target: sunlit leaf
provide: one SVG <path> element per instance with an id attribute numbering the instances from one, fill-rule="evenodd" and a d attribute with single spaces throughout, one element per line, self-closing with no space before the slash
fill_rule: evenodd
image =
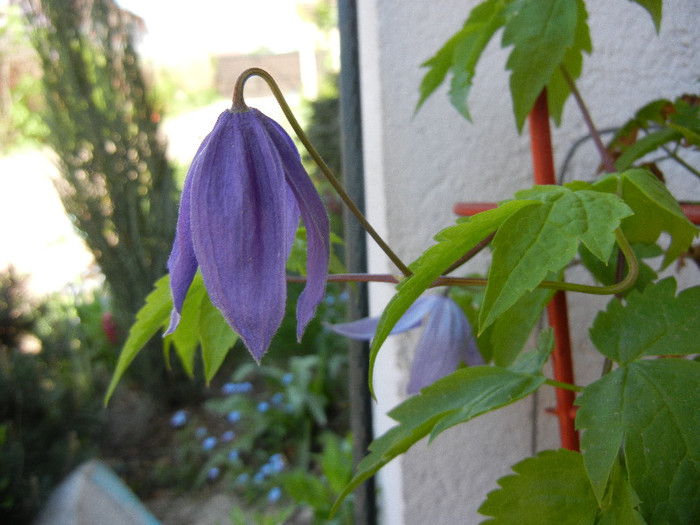
<path id="1" fill-rule="evenodd" d="M 417 106 L 417 110 L 444 80 L 449 70 L 452 74 L 452 79 L 450 85 L 450 100 L 455 107 L 466 119 L 470 120 L 467 102 L 477 63 L 484 49 L 494 34 L 505 22 L 504 14 L 505 8 L 509 1 L 503 0 L 487 0 L 472 9 L 466 22 L 462 29 L 450 38 L 444 46 L 430 59 L 424 63 L 423 67 L 429 68 L 420 86 L 421 95 Z"/>
<path id="2" fill-rule="evenodd" d="M 193 376 L 195 355 L 199 346 L 199 335 L 200 331 L 199 314 L 202 302 L 207 295 L 206 289 L 204 285 L 201 273 L 197 272 L 191 284 L 182 307 L 181 318 L 175 331 L 165 337 L 165 346 L 166 350 L 173 346 L 182 364 L 184 369 L 189 376 Z"/>
<path id="3" fill-rule="evenodd" d="M 609 259 L 615 242 L 614 231 L 620 224 L 621 220 L 632 213 L 629 207 L 620 199 L 612 195 L 589 190 L 573 191 L 567 187 L 555 186 L 539 186 L 532 189 L 516 193 L 516 198 L 541 201 L 543 205 L 524 208 L 508 218 L 499 230 L 493 241 L 494 251 L 480 317 L 479 333 L 494 322 L 496 318 L 510 308 L 526 293 L 534 289 L 549 275 L 558 273 L 568 264 L 577 252 L 579 242 L 583 243 L 595 256 L 604 261 Z"/>
<path id="4" fill-rule="evenodd" d="M 120 354 L 116 367 L 105 397 L 105 404 L 109 401 L 119 381 L 133 360 L 152 337 L 167 325 L 172 307 L 172 300 L 169 285 L 169 276 L 166 275 L 156 282 L 154 290 L 146 297 L 144 305 L 136 316 L 136 320 L 130 330 L 129 335 Z"/>
<path id="5" fill-rule="evenodd" d="M 620 174 L 609 175 L 593 186 L 597 191 L 620 192 L 623 199 L 635 213 L 622 221 L 622 228 L 630 243 L 654 244 L 663 231 L 671 235 L 671 243 L 666 252 L 662 267 L 666 267 L 688 249 L 698 230 L 686 217 L 677 201 L 664 185 L 648 171 L 643 169 L 632 169 Z"/>
<path id="6" fill-rule="evenodd" d="M 580 3 L 576 0 L 552 0 L 545 2 L 538 0 L 518 0 L 508 6 L 502 42 L 503 47 L 513 46 L 506 67 L 511 71 L 510 84 L 517 127 L 521 129 L 537 98 L 576 41 L 576 32 L 578 23 Z"/>
<path id="7" fill-rule="evenodd" d="M 221 313 L 211 302 L 208 295 L 204 294 L 200 304 L 200 310 L 198 318 L 199 331 L 204 369 L 205 381 L 209 383 L 223 363 L 226 356 L 239 337 L 230 327 Z"/>
<path id="8" fill-rule="evenodd" d="M 561 64 L 573 81 L 581 76 L 583 62 L 583 53 L 591 54 L 592 44 L 590 37 L 590 32 L 587 22 L 587 12 L 583 0 L 578 0 L 578 14 L 573 45 L 567 50 Z M 549 112 L 557 125 L 561 124 L 561 119 L 565 102 L 572 92 L 561 68 L 555 68 L 547 85 L 547 97 Z"/>

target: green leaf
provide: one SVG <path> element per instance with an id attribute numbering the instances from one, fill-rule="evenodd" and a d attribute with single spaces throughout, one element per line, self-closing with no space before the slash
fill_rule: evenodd
<path id="1" fill-rule="evenodd" d="M 516 475 L 505 476 L 497 481 L 501 488 L 489 493 L 486 500 L 479 509 L 480 514 L 493 517 L 481 523 L 495 525 L 536 525 L 547 524 L 570 525 L 591 525 L 595 522 L 598 506 L 585 471 L 581 454 L 573 451 L 562 449 L 556 451 L 548 450 L 540 452 L 536 457 L 526 459 L 512 467 Z"/>
<path id="2" fill-rule="evenodd" d="M 642 501 L 641 512 L 648 523 L 700 523 L 700 403 L 700 363 L 682 359 L 637 360 L 616 370 L 587 387 L 577 401 L 579 408 L 576 418 L 577 427 L 584 430 L 581 441 L 585 465 L 598 501 L 603 499 L 618 454 L 622 446 L 631 485 Z"/>
<path id="3" fill-rule="evenodd" d="M 548 327 L 540 332 L 537 337 L 536 348 L 518 357 L 514 364 L 508 368 L 511 370 L 518 373 L 534 375 L 540 374 L 546 362 L 554 348 L 554 333 L 552 328 Z"/>
<path id="4" fill-rule="evenodd" d="M 589 190 L 573 191 L 567 187 L 553 186 L 540 186 L 515 194 L 518 199 L 540 200 L 543 205 L 526 207 L 509 217 L 499 229 L 493 241 L 494 252 L 480 317 L 480 333 L 526 293 L 536 288 L 548 275 L 559 273 L 576 254 L 579 242 L 583 243 L 595 256 L 604 261 L 609 259 L 615 242 L 614 231 L 620 224 L 621 219 L 631 214 L 629 207 L 620 199 L 611 195 Z"/>
<path id="5" fill-rule="evenodd" d="M 447 43 L 430 59 L 422 65 L 430 69 L 423 79 L 420 88 L 420 98 L 416 109 L 418 110 L 426 100 L 444 80 L 447 74 L 451 69 L 453 75 L 450 89 L 450 99 L 452 104 L 467 120 L 471 120 L 467 105 L 467 100 L 471 87 L 477 63 L 484 49 L 494 34 L 505 23 L 504 12 L 508 1 L 500 0 L 486 0 L 472 10 L 463 28 L 449 39 Z"/>
<path id="6" fill-rule="evenodd" d="M 700 146 L 700 106 L 697 102 L 692 104 L 687 100 L 680 96 L 675 102 L 673 107 L 675 111 L 669 115 L 669 122 L 666 123 L 669 127 L 681 133 L 688 144 L 696 146 Z"/>
<path id="7" fill-rule="evenodd" d="M 659 31 L 662 18 L 662 0 L 629 0 L 638 4 L 648 11 L 648 12 L 652 18 L 657 34 Z"/>
<path id="8" fill-rule="evenodd" d="M 599 312 L 590 331 L 591 340 L 602 354 L 617 362 L 625 364 L 645 356 L 658 355 L 685 355 L 697 353 L 700 339 L 700 325 L 697 321 L 700 317 L 700 285 L 684 290 L 676 297 L 676 280 L 670 277 L 657 283 L 648 285 L 642 292 L 635 291 L 629 294 L 625 305 L 617 298 L 611 300 L 605 311 Z"/>
<path id="9" fill-rule="evenodd" d="M 587 12 L 583 0 L 578 0 L 578 14 L 573 45 L 567 51 L 561 64 L 573 81 L 580 77 L 582 70 L 584 52 L 588 54 L 592 53 L 592 45 L 589 28 L 587 22 Z M 560 125 L 564 106 L 567 99 L 571 92 L 569 85 L 561 69 L 556 67 L 546 87 L 549 113 L 557 125 Z"/>
<path id="10" fill-rule="evenodd" d="M 373 366 L 380 348 L 396 323 L 411 305 L 448 267 L 494 231 L 511 215 L 524 208 L 539 204 L 529 201 L 510 201 L 494 209 L 480 213 L 442 231 L 434 238 L 439 242 L 427 250 L 415 261 L 410 265 L 413 275 L 401 281 L 397 287 L 398 293 L 394 295 L 382 314 L 370 349 L 369 378 L 370 389 L 372 389 Z"/>
<path id="11" fill-rule="evenodd" d="M 172 300 L 169 285 L 169 276 L 166 275 L 158 280 L 153 291 L 146 297 L 144 305 L 137 314 L 135 323 L 131 327 L 128 337 L 120 354 L 112 379 L 105 395 L 105 404 L 107 404 L 119 381 L 130 364 L 140 351 L 157 332 L 167 325 L 172 307 Z"/>
<path id="12" fill-rule="evenodd" d="M 685 217 L 678 203 L 665 186 L 652 174 L 647 169 L 632 169 L 620 174 L 614 174 L 606 177 L 594 185 L 595 190 L 613 193 L 620 192 L 624 201 L 633 209 L 634 215 L 623 219 L 622 228 L 629 242 L 633 244 L 640 243 L 651 245 L 655 243 L 662 232 L 667 232 L 672 239 L 661 267 L 666 267 L 688 249 L 699 230 Z"/>
<path id="13" fill-rule="evenodd" d="M 545 379 L 541 374 L 534 375 L 519 373 L 505 368 L 485 366 L 477 366 L 460 369 L 425 388 L 417 395 L 411 397 L 389 412 L 390 416 L 400 424 L 373 441 L 369 446 L 370 452 L 358 465 L 356 474 L 343 491 L 334 505 L 334 509 L 338 507 L 343 498 L 349 494 L 361 483 L 376 473 L 379 469 L 423 438 L 430 435 L 431 441 L 441 432 L 452 426 L 468 421 L 484 413 L 518 401 L 535 391 L 544 383 Z"/>
<path id="14" fill-rule="evenodd" d="M 601 510 L 599 519 L 595 525 L 646 525 L 646 522 L 641 515 L 638 508 L 641 501 L 629 482 L 628 476 L 623 463 L 619 457 L 613 465 L 610 483 L 605 495 L 600 505 Z"/>
<path id="15" fill-rule="evenodd" d="M 522 350 L 534 327 L 542 315 L 542 311 L 554 294 L 554 290 L 538 288 L 525 294 L 517 300 L 515 304 L 502 313 L 495 321 L 479 334 L 477 341 L 480 350 L 487 361 L 493 360 L 494 364 L 498 366 L 509 366 Z"/>
<path id="16" fill-rule="evenodd" d="M 656 150 L 667 143 L 679 140 L 683 136 L 680 132 L 673 129 L 664 128 L 650 133 L 627 148 L 624 152 L 615 162 L 615 169 L 621 172 L 631 168 L 634 162 L 647 154 Z"/>
<path id="17" fill-rule="evenodd" d="M 166 356 L 169 356 L 168 350 L 171 344 L 173 345 L 186 373 L 191 377 L 194 375 L 194 362 L 195 356 L 199 343 L 199 314 L 202 302 L 207 295 L 201 274 L 197 272 L 189 288 L 182 308 L 180 320 L 175 331 L 165 337 L 164 341 L 165 345 Z"/>
<path id="18" fill-rule="evenodd" d="M 238 339 L 238 336 L 230 327 L 219 310 L 212 304 L 207 294 L 204 294 L 200 303 L 199 322 L 199 336 L 201 343 L 205 379 L 208 384 L 220 367 L 229 351 Z"/>
<path id="19" fill-rule="evenodd" d="M 518 130 L 522 129 L 524 123 L 537 98 L 550 80 L 554 72 L 562 63 L 567 53 L 576 41 L 576 33 L 579 16 L 579 2 L 575 0 L 552 0 L 545 2 L 538 0 L 519 0 L 509 5 L 507 10 L 505 27 L 502 39 L 502 47 L 514 46 L 505 66 L 511 71 L 510 84 L 514 110 Z"/>

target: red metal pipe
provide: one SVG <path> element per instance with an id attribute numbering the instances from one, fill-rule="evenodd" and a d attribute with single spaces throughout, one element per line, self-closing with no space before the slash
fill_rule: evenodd
<path id="1" fill-rule="evenodd" d="M 700 204 L 681 203 L 681 208 L 683 212 L 686 216 L 693 224 L 698 225 L 700 224 Z"/>

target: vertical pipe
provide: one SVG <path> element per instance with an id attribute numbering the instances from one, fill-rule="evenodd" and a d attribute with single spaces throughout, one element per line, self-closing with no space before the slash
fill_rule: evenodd
<path id="1" fill-rule="evenodd" d="M 555 176 L 546 91 L 543 91 L 538 98 L 529 116 L 529 126 L 534 174 L 534 180 L 536 184 L 555 184 Z M 552 300 L 547 307 L 549 322 L 554 329 L 555 347 L 552 356 L 555 380 L 574 384 L 573 364 L 572 360 L 566 297 L 564 291 L 557 291 Z M 574 424 L 575 415 L 573 402 L 575 398 L 574 392 L 556 388 L 557 406 L 556 411 L 559 421 L 561 443 L 563 447 L 572 450 L 579 450 L 579 436 Z"/>
<path id="2" fill-rule="evenodd" d="M 342 138 L 342 175 L 346 191 L 364 214 L 364 184 L 359 55 L 357 31 L 357 6 L 355 0 L 338 0 L 338 21 L 340 37 L 341 65 L 340 78 L 340 105 Z M 369 374 L 369 344 L 359 341 L 349 341 L 349 367 L 350 423 L 353 440 L 353 460 L 355 467 L 364 456 L 372 439 L 372 403 L 367 381 Z M 357 221 L 344 209 L 344 237 L 346 252 L 345 261 L 348 272 L 367 273 L 365 232 Z M 377 523 L 374 477 L 370 477 L 354 491 L 354 523 L 372 525 Z M 348 304 L 348 320 L 358 319 L 368 315 L 368 302 L 366 285 L 358 285 Z"/>

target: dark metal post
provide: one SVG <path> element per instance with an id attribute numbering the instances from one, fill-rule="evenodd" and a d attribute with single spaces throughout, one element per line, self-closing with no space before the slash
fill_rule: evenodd
<path id="1" fill-rule="evenodd" d="M 357 8 L 355 0 L 338 0 L 338 21 L 340 37 L 341 63 L 340 80 L 340 102 L 342 141 L 342 174 L 346 191 L 364 213 L 364 188 L 359 57 L 357 23 Z M 351 410 L 351 429 L 353 437 L 353 457 L 355 466 L 364 457 L 372 437 L 372 403 L 367 384 L 369 347 L 366 343 L 351 340 L 349 348 L 349 386 Z M 344 237 L 346 252 L 346 265 L 348 272 L 367 272 L 365 231 L 349 213 L 344 214 Z M 376 505 L 374 477 L 370 479 L 357 488 L 354 494 L 354 508 L 355 524 L 376 525 Z M 366 316 L 368 309 L 366 285 L 359 283 L 349 302 L 348 315 L 350 320 Z"/>

